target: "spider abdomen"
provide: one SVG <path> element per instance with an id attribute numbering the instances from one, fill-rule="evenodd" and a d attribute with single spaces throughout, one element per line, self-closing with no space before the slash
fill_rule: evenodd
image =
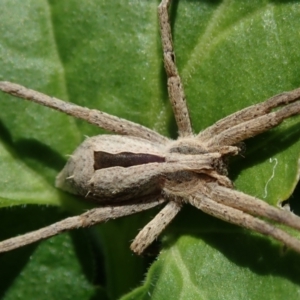
<path id="1" fill-rule="evenodd" d="M 165 158 L 162 147 L 146 140 L 134 137 L 110 135 L 100 135 L 85 140 L 74 152 L 56 180 L 56 186 L 68 192 L 86 197 L 95 199 L 100 202 L 109 201 L 124 201 L 147 195 L 156 194 L 160 191 L 163 179 L 160 165 L 165 162 Z M 139 174 L 138 179 L 135 175 Z"/>

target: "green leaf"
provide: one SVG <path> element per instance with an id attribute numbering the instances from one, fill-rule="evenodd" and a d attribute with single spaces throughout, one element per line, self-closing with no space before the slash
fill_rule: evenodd
<path id="1" fill-rule="evenodd" d="M 171 246 L 161 253 L 158 260 L 151 267 L 143 286 L 135 290 L 122 298 L 123 300 L 136 299 L 169 299 L 171 295 L 173 299 L 264 299 L 270 296 L 274 299 L 283 299 L 287 296 L 292 299 L 297 299 L 299 290 L 299 280 L 295 280 L 299 274 L 299 256 L 294 253 L 285 254 L 284 259 L 279 259 L 278 249 L 271 246 L 264 238 L 241 233 L 217 232 L 200 235 L 181 235 L 176 238 L 170 234 Z"/>
<path id="2" fill-rule="evenodd" d="M 150 298 L 165 299 L 173 298 L 190 299 L 215 298 L 262 299 L 266 292 L 271 299 L 297 299 L 299 280 L 299 255 L 292 253 L 280 255 L 280 245 L 265 238 L 223 223 L 191 208 L 186 208 L 164 234 L 163 251 L 150 269 L 145 282 L 141 284 L 147 261 L 132 255 L 128 249 L 130 241 L 155 211 L 103 224 L 88 234 L 86 245 L 89 250 L 80 251 L 81 244 L 66 236 L 28 247 L 0 256 L 5 263 L 1 269 L 2 277 L 11 269 L 10 278 L 0 287 L 2 299 L 15 299 L 24 294 L 33 299 L 42 297 L 38 285 L 51 292 L 45 299 L 59 298 L 64 299 L 72 298 L 70 282 L 74 283 L 78 299 L 90 299 L 92 295 L 115 298 L 141 285 L 124 299 Z M 176 127 L 168 101 L 156 12 L 158 2 L 139 0 L 118 2 L 99 0 L 39 1 L 3 0 L 0 4 L 0 80 L 9 80 L 62 99 L 110 113 L 150 127 L 165 135 L 176 138 Z M 185 88 L 194 129 L 198 132 L 229 114 L 279 93 L 299 87 L 300 53 L 300 10 L 299 1 L 182 1 L 173 2 L 171 15 L 178 66 Z M 0 204 L 3 208 L 0 225 L 2 239 L 44 226 L 64 217 L 60 209 L 77 214 L 90 205 L 54 188 L 55 177 L 66 161 L 69 154 L 88 136 L 103 133 L 98 128 L 38 105 L 0 94 L 0 165 L 1 169 L 0 190 Z M 290 196 L 298 180 L 299 138 L 299 117 L 288 119 L 276 129 L 247 141 L 247 150 L 243 157 L 236 158 L 231 164 L 230 175 L 239 190 L 261 198 L 274 205 Z M 51 256 L 46 268 L 40 253 Z M 67 269 L 72 273 L 71 282 L 64 275 Z M 49 281 L 43 270 L 55 274 Z M 67 260 L 66 267 L 59 267 Z M 43 205 L 38 207 L 29 204 Z"/>

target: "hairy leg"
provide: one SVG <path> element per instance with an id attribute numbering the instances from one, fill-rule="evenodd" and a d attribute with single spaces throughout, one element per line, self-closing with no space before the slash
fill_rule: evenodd
<path id="1" fill-rule="evenodd" d="M 142 138 L 163 144 L 168 142 L 167 138 L 141 125 L 108 114 L 94 109 L 90 109 L 83 107 L 51 97 L 36 91 L 29 89 L 17 84 L 8 82 L 0 82 L 0 90 L 17 97 L 28 100 L 46 106 L 75 117 L 79 119 L 82 119 L 94 125 L 117 134 L 126 135 L 130 135 Z"/>
<path id="2" fill-rule="evenodd" d="M 131 250 L 137 254 L 141 254 L 159 235 L 174 218 L 181 209 L 181 204 L 177 203 L 171 200 L 139 233 L 134 240 L 130 246 Z"/>
<path id="3" fill-rule="evenodd" d="M 300 113 L 300 102 L 296 102 L 288 105 L 274 112 L 269 113 L 265 115 L 252 120 L 247 121 L 243 123 L 232 127 L 226 130 L 215 136 L 208 142 L 208 146 L 211 151 L 220 147 L 224 145 L 233 145 L 255 136 L 277 126 L 283 121 L 291 116 L 296 115 Z"/>
<path id="4" fill-rule="evenodd" d="M 163 48 L 164 64 L 168 79 L 168 91 L 170 100 L 178 128 L 179 136 L 183 137 L 192 135 L 192 129 L 188 110 L 187 106 L 183 87 L 180 76 L 179 76 L 175 61 L 175 55 L 173 47 L 172 37 L 168 11 L 169 5 L 170 7 L 171 0 L 162 0 L 158 8 L 158 15 L 160 24 L 162 45 Z"/>
<path id="5" fill-rule="evenodd" d="M 299 88 L 292 91 L 280 94 L 273 97 L 269 99 L 264 102 L 248 107 L 242 110 L 232 114 L 220 120 L 213 125 L 207 128 L 203 131 L 198 134 L 197 138 L 201 139 L 201 141 L 205 142 L 210 141 L 212 137 L 216 136 L 220 136 L 226 130 L 236 126 L 245 124 L 246 121 L 254 120 L 271 112 L 272 109 L 284 105 L 291 103 L 300 99 L 300 90 Z"/>
<path id="6" fill-rule="evenodd" d="M 163 203 L 165 200 L 159 197 L 152 199 L 139 199 L 140 201 L 133 204 L 107 207 L 101 207 L 92 209 L 78 216 L 70 217 L 35 231 L 0 242 L 0 253 L 9 251 L 38 241 L 43 240 L 66 231 L 74 229 L 79 228 L 89 227 L 99 223 L 140 212 L 154 207 Z"/>
<path id="7" fill-rule="evenodd" d="M 210 215 L 230 223 L 255 231 L 264 235 L 273 237 L 275 239 L 284 243 L 288 247 L 293 249 L 298 252 L 300 252 L 300 241 L 282 230 L 264 221 L 247 214 L 237 209 L 224 205 L 213 200 L 199 193 L 198 194 L 190 197 L 189 202 L 194 206 L 206 213 Z"/>
<path id="8" fill-rule="evenodd" d="M 220 203 L 237 209 L 250 214 L 256 216 L 264 217 L 274 221 L 291 227 L 300 230 L 300 217 L 299 217 L 288 211 L 274 207 L 259 199 L 241 192 L 221 186 L 215 183 L 207 184 L 209 190 L 207 194 L 208 197 Z"/>

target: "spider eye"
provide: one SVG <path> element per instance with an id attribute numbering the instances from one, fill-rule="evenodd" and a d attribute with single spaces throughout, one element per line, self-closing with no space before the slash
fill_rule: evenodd
<path id="1" fill-rule="evenodd" d="M 97 170 L 107 168 L 115 167 L 117 166 L 127 168 L 132 166 L 145 164 L 152 163 L 161 163 L 165 162 L 165 157 L 150 154 L 138 153 L 126 152 L 122 152 L 115 154 L 110 153 L 102 151 L 94 151 L 94 170 Z"/>

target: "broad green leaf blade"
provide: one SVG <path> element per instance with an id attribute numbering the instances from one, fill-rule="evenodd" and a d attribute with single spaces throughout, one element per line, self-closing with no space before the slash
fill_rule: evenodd
<path id="1" fill-rule="evenodd" d="M 89 239 L 87 233 L 82 231 L 77 231 L 70 234 L 64 234 L 40 244 L 36 244 L 21 248 L 1 255 L 0 260 L 0 274 L 1 278 L 0 287 L 0 291 L 1 299 L 71 299 L 90 299 L 92 295 L 96 295 L 102 292 L 98 287 L 94 285 L 95 265 L 96 257 Z M 12 234 L 23 233 L 52 223 L 60 219 L 62 214 L 58 214 L 55 208 L 48 208 L 29 205 L 25 209 L 20 206 L 15 206 L 9 209 L 3 209 L 0 211 L 1 223 L 1 229 L 0 236 L 1 240 L 7 238 Z"/>
<path id="2" fill-rule="evenodd" d="M 12 148 L 4 144 L 0 144 L 0 166 L 1 170 L 9 170 L 6 174 L 5 179 L 0 182 L 1 196 L 0 205 L 4 207 L 19 204 L 24 204 L 37 202 L 39 203 L 44 201 L 49 204 L 56 205 L 60 203 L 56 201 L 58 192 L 57 190 L 50 186 L 44 178 L 40 176 L 24 163 L 20 160 L 16 160 L 16 156 Z M 6 188 L 8 184 L 10 188 Z"/>
<path id="3" fill-rule="evenodd" d="M 287 296 L 292 299 L 297 299 L 299 291 L 299 259 L 296 253 L 290 253 L 284 256 L 280 256 L 277 249 L 270 246 L 266 240 L 260 237 L 247 235 L 249 234 L 222 232 L 224 233 L 206 234 L 200 236 L 182 235 L 173 241 L 169 249 L 162 252 L 158 260 L 151 267 L 143 286 L 123 297 L 122 300 L 137 299 L 168 299 L 172 294 L 172 299 L 258 299 L 264 299 L 271 295 L 272 299 L 283 299 Z M 231 247 L 225 246 L 230 243 Z"/>
<path id="4" fill-rule="evenodd" d="M 149 270 L 142 286 L 124 296 L 121 300 L 138 299 L 180 299 L 263 299 L 271 295 L 272 299 L 281 299 L 287 296 L 292 299 L 297 299 L 300 288 L 299 276 L 300 272 L 299 263 L 299 255 L 286 249 L 277 242 L 269 240 L 255 233 L 250 234 L 245 230 L 221 221 L 187 207 L 168 229 L 168 233 L 163 240 L 163 250 Z"/>
<path id="5" fill-rule="evenodd" d="M 114 114 L 148 126 L 166 135 L 176 137 L 176 130 L 167 98 L 156 12 L 157 2 L 149 1 L 80 1 L 76 0 L 43 2 L 14 0 L 0 2 L 0 80 L 10 80 L 59 98 Z M 175 1 L 171 11 L 175 46 L 179 68 L 185 87 L 195 133 L 225 116 L 249 105 L 260 102 L 273 95 L 300 86 L 299 73 L 299 1 Z M 78 213 L 78 201 L 67 195 L 56 191 L 53 186 L 56 175 L 63 166 L 67 158 L 86 135 L 91 136 L 103 132 L 94 127 L 43 107 L 4 95 L 0 95 L 1 145 L 1 167 L 2 175 L 0 195 L 2 206 L 36 203 L 47 205 L 60 205 Z M 238 189 L 262 198 L 275 205 L 290 195 L 298 178 L 299 140 L 298 119 L 288 120 L 279 128 L 247 142 L 247 152 L 231 164 L 230 173 Z M 224 233 L 224 241 L 213 252 L 208 239 L 219 241 L 217 233 L 222 231 L 224 224 L 207 217 L 202 224 L 203 214 L 193 210 L 186 210 L 169 230 L 169 239 L 176 231 L 180 233 L 178 243 L 174 242 L 153 267 L 162 276 L 149 276 L 142 291 L 146 292 L 149 285 L 162 289 L 168 276 L 174 275 L 177 280 L 171 280 L 168 287 L 170 291 L 175 291 L 175 282 L 182 279 L 181 267 L 172 274 L 165 275 L 161 269 L 173 271 L 172 266 L 177 263 L 171 251 L 180 252 L 183 260 L 187 254 L 186 269 L 182 271 L 193 279 L 195 266 L 204 262 L 187 260 L 190 247 L 200 258 L 205 248 L 213 256 L 219 256 L 218 260 L 207 261 L 212 277 L 218 263 L 220 272 L 225 272 L 232 261 L 236 264 L 235 277 L 240 283 L 226 281 L 227 285 L 238 286 L 237 295 L 243 295 L 244 271 L 237 263 L 238 256 L 234 251 L 237 261 L 226 255 L 233 245 L 225 239 L 237 230 L 231 225 Z M 141 261 L 133 256 L 134 262 L 127 261 L 129 242 L 148 219 L 143 215 L 119 221 L 110 226 L 99 226 L 99 234 L 92 238 L 94 243 L 100 242 L 103 246 L 107 294 L 115 298 L 141 283 L 143 270 Z M 253 280 L 249 282 L 249 291 L 263 293 L 264 285 L 268 285 L 270 297 L 275 298 L 279 289 L 290 299 L 295 299 L 298 272 L 281 272 L 276 280 L 276 290 L 270 283 L 273 279 L 261 277 L 251 267 L 248 274 Z M 279 253 L 278 243 L 270 250 L 267 239 L 263 238 L 261 257 L 268 257 L 269 252 Z M 200 294 L 212 298 L 216 296 L 212 286 L 197 284 Z M 244 232 L 241 239 L 247 241 L 250 251 L 256 244 L 256 239 Z M 296 268 L 297 263 L 277 257 L 275 253 L 273 262 L 279 260 Z M 242 257 L 251 264 L 251 259 L 258 254 L 249 252 Z M 7 237 L 15 234 L 8 225 L 5 229 Z M 33 287 L 28 274 L 26 286 L 29 290 Z M 126 270 L 131 265 L 134 271 L 129 274 Z M 67 288 L 61 297 L 69 296 Z M 24 223 L 23 230 L 29 227 Z"/>

